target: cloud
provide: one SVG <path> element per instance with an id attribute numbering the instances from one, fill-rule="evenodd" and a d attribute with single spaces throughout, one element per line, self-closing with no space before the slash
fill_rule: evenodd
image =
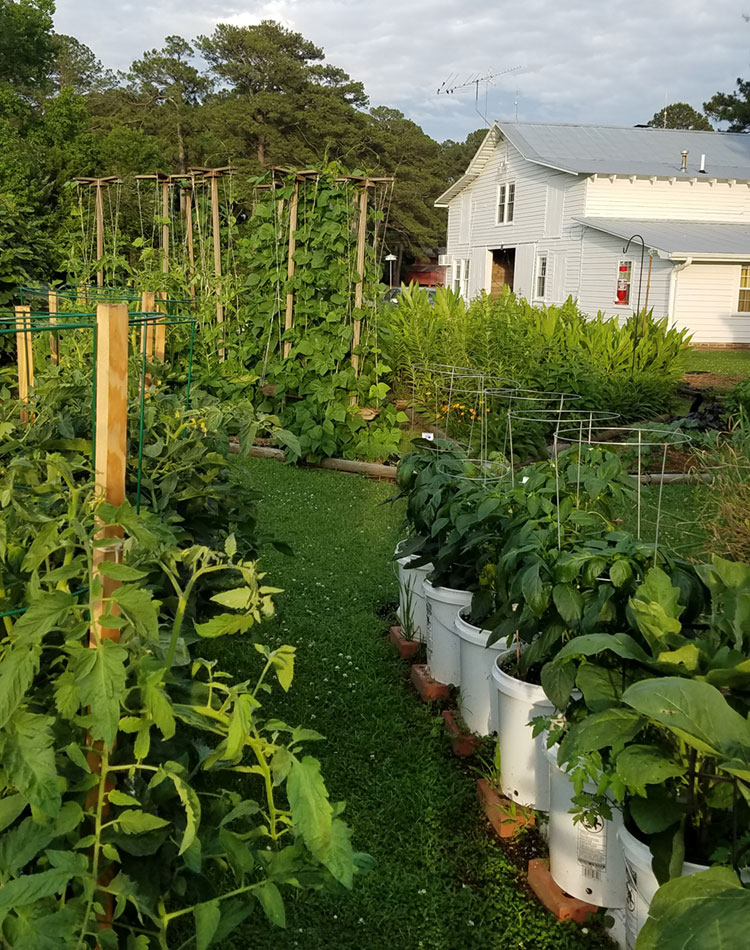
<path id="1" fill-rule="evenodd" d="M 162 0 L 158 3 L 111 0 L 104 20 L 96 0 L 57 0 L 56 29 L 74 35 L 91 47 L 107 66 L 123 69 L 146 49 L 160 46 L 165 35 L 176 32 L 188 38 L 211 31 L 218 21 L 249 25 L 268 17 L 298 31 L 324 49 L 328 60 L 364 83 L 373 105 L 385 104 L 401 110 L 438 138 L 460 139 L 484 123 L 475 110 L 475 86 L 448 96 L 435 94 L 441 83 L 453 75 L 459 83 L 479 74 L 523 66 L 479 87 L 479 111 L 494 117 L 513 118 L 517 91 L 519 119 L 628 125 L 646 121 L 668 101 L 687 101 L 698 108 L 717 91 L 731 91 L 737 77 L 750 74 L 750 25 L 743 21 L 737 0 L 659 0 L 611 0 L 607 5 L 595 0 L 526 0 L 522 3 L 455 0 L 272 0 L 238 3 L 215 0 Z"/>

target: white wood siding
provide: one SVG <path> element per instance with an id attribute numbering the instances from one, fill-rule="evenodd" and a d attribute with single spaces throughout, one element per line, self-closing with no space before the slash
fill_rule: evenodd
<path id="1" fill-rule="evenodd" d="M 750 314 L 737 312 L 741 264 L 695 263 L 676 273 L 675 314 L 677 325 L 688 329 L 693 333 L 693 343 L 716 342 L 750 343 Z"/>
<path id="2" fill-rule="evenodd" d="M 477 180 L 450 202 L 447 252 L 454 260 L 471 256 L 470 296 L 475 296 L 491 286 L 491 249 L 516 248 L 514 290 L 523 296 L 532 297 L 534 270 L 537 253 L 547 253 L 549 267 L 565 274 L 567 254 L 578 254 L 577 225 L 569 219 L 574 215 L 583 215 L 585 208 L 585 180 L 526 162 L 511 144 L 501 139 L 492 157 Z M 514 218 L 512 223 L 497 224 L 497 203 L 498 185 L 515 182 Z M 546 303 L 561 303 L 569 293 L 576 293 L 577 288 L 568 288 L 566 279 L 549 282 Z M 461 210 L 467 208 L 467 194 L 471 194 L 471 229 L 460 228 Z M 548 215 L 548 188 L 553 207 Z"/>
<path id="3" fill-rule="evenodd" d="M 750 187 L 743 183 L 711 182 L 702 176 L 692 183 L 688 180 L 669 181 L 664 179 L 591 177 L 587 179 L 585 214 L 589 216 L 684 220 L 729 221 L 735 220 L 750 221 Z"/>
<path id="4" fill-rule="evenodd" d="M 594 315 L 600 310 L 608 316 L 617 316 L 623 321 L 637 309 L 638 287 L 640 276 L 640 245 L 631 247 L 627 255 L 623 255 L 623 241 L 590 228 L 581 228 L 580 236 L 582 259 L 580 277 L 579 306 L 584 312 Z M 653 262 L 648 304 L 658 319 L 667 315 L 669 304 L 669 289 L 672 264 L 655 256 Z M 632 260 L 630 300 L 628 305 L 615 304 L 616 288 L 619 261 L 624 259 Z M 641 287 L 641 307 L 645 306 L 646 290 L 648 274 L 648 252 L 643 261 L 643 277 Z"/>

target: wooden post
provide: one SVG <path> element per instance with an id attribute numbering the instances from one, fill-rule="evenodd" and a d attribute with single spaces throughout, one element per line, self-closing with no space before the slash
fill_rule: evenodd
<path id="1" fill-rule="evenodd" d="M 18 381 L 19 385 L 19 399 L 23 405 L 28 404 L 29 400 L 29 392 L 34 384 L 34 373 L 33 350 L 30 329 L 31 324 L 30 317 L 30 307 L 26 306 L 14 307 L 16 332 Z M 29 417 L 27 409 L 21 408 L 21 418 L 24 423 L 28 422 Z"/>
<path id="2" fill-rule="evenodd" d="M 51 325 L 55 325 L 57 322 L 58 300 L 56 291 L 50 290 L 48 294 L 48 301 L 49 321 Z M 57 331 L 50 331 L 50 345 L 51 363 L 55 365 L 59 365 L 59 337 Z"/>
<path id="3" fill-rule="evenodd" d="M 367 216 L 368 192 L 368 185 L 366 181 L 363 185 L 359 203 L 359 215 L 357 241 L 357 252 L 356 265 L 358 278 L 355 288 L 355 296 L 354 303 L 355 311 L 361 310 L 363 302 L 363 292 L 365 272 L 365 255 Z M 352 351 L 351 361 L 355 376 L 359 376 L 359 356 L 355 351 L 360 344 L 361 334 L 361 317 L 356 315 L 353 326 Z M 353 392 L 351 399 L 353 405 L 356 401 L 356 396 Z"/>
<path id="4" fill-rule="evenodd" d="M 154 350 L 154 340 L 155 332 L 153 323 L 143 323 L 141 330 L 140 352 L 143 353 L 144 341 L 145 334 L 145 350 L 147 362 L 153 362 Z M 145 315 L 156 313 L 155 296 L 154 292 L 144 291 L 141 295 L 141 310 Z M 150 377 L 147 373 L 147 382 L 150 381 Z"/>
<path id="5" fill-rule="evenodd" d="M 97 498 L 116 506 L 124 503 L 126 477 L 128 350 L 128 310 L 126 304 L 99 304 L 97 308 L 97 378 L 95 492 Z M 118 561 L 122 531 L 118 526 L 102 525 L 97 533 L 97 539 L 111 539 L 111 544 L 93 547 L 93 573 L 102 583 L 101 597 L 93 597 L 89 647 L 97 647 L 101 639 L 119 640 L 119 630 L 102 627 L 98 621 L 105 612 L 116 612 L 112 606 L 105 606 L 103 599 L 110 597 L 121 582 L 102 576 L 97 567 L 105 561 Z"/>
<path id="6" fill-rule="evenodd" d="M 96 235 L 97 261 L 101 262 L 104 255 L 104 239 L 103 216 L 103 185 L 101 180 L 97 179 L 95 187 L 96 189 Z M 97 286 L 101 288 L 104 284 L 104 275 L 103 264 L 97 272 Z"/>
<path id="7" fill-rule="evenodd" d="M 192 187 L 190 186 L 184 189 L 185 199 L 185 223 L 189 265 L 190 284 L 189 288 L 191 299 L 195 301 L 195 266 L 192 204 Z"/>
<path id="8" fill-rule="evenodd" d="M 218 172 L 214 171 L 207 175 L 210 179 L 210 191 L 211 197 L 214 264 L 215 275 L 217 279 L 216 291 L 217 295 L 216 309 L 217 325 L 221 326 L 224 321 L 221 281 L 222 274 L 219 193 L 218 183 L 219 179 Z M 219 361 L 224 361 L 226 353 L 225 348 L 221 346 L 219 352 Z"/>
<path id="9" fill-rule="evenodd" d="M 294 256 L 296 249 L 296 241 L 295 234 L 297 227 L 299 192 L 299 181 L 297 180 L 294 187 L 294 191 L 290 202 L 287 280 L 291 281 L 295 272 L 295 265 Z M 294 295 L 291 287 L 287 290 L 285 314 L 285 332 L 293 327 L 293 317 Z M 291 347 L 291 341 L 285 341 L 283 351 L 283 358 L 288 358 Z"/>
<path id="10" fill-rule="evenodd" d="M 169 180 L 167 179 L 162 181 L 162 216 L 163 220 L 162 227 L 162 272 L 166 275 L 169 271 L 169 254 L 170 236 L 169 213 Z"/>
<path id="11" fill-rule="evenodd" d="M 166 325 L 161 318 L 154 326 L 154 351 L 153 353 L 154 361 L 163 363 L 165 359 L 166 329 Z M 156 309 L 166 316 L 167 312 L 167 291 L 159 291 L 156 296 Z"/>

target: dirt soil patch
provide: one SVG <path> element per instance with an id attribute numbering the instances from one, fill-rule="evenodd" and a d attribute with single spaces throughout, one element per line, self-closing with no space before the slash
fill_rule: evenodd
<path id="1" fill-rule="evenodd" d="M 727 389 L 731 388 L 739 382 L 743 377 L 739 376 L 718 374 L 707 371 L 693 371 L 684 374 L 683 380 L 692 387 L 698 389 L 718 388 L 723 389 Z"/>

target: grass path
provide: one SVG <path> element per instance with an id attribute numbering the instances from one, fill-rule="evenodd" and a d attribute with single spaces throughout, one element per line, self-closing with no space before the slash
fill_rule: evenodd
<path id="1" fill-rule="evenodd" d="M 263 640 L 275 646 L 285 641 L 299 648 L 295 681 L 288 696 L 274 694 L 273 715 L 319 730 L 327 740 L 309 751 L 318 756 L 333 800 L 345 799 L 356 848 L 371 853 L 378 863 L 374 873 L 358 881 L 352 894 L 306 894 L 299 902 L 287 891 L 288 926 L 285 931 L 270 930 L 259 910 L 222 946 L 223 950 L 350 950 L 505 950 L 574 950 L 602 946 L 602 940 L 571 925 L 559 925 L 515 888 L 517 872 L 487 835 L 474 801 L 475 776 L 449 755 L 435 711 L 424 706 L 406 686 L 406 671 L 383 635 L 382 607 L 395 602 L 398 589 L 389 560 L 398 538 L 401 510 L 381 503 L 393 492 L 391 486 L 337 473 L 294 469 L 268 461 L 250 460 L 247 478 L 262 492 L 261 521 L 296 549 L 294 559 L 271 551 L 262 561 L 270 582 L 286 590 L 278 599 L 278 617 L 264 629 Z M 243 676 L 256 666 L 258 656 L 250 643 L 235 639 L 214 646 L 225 668 Z"/>

